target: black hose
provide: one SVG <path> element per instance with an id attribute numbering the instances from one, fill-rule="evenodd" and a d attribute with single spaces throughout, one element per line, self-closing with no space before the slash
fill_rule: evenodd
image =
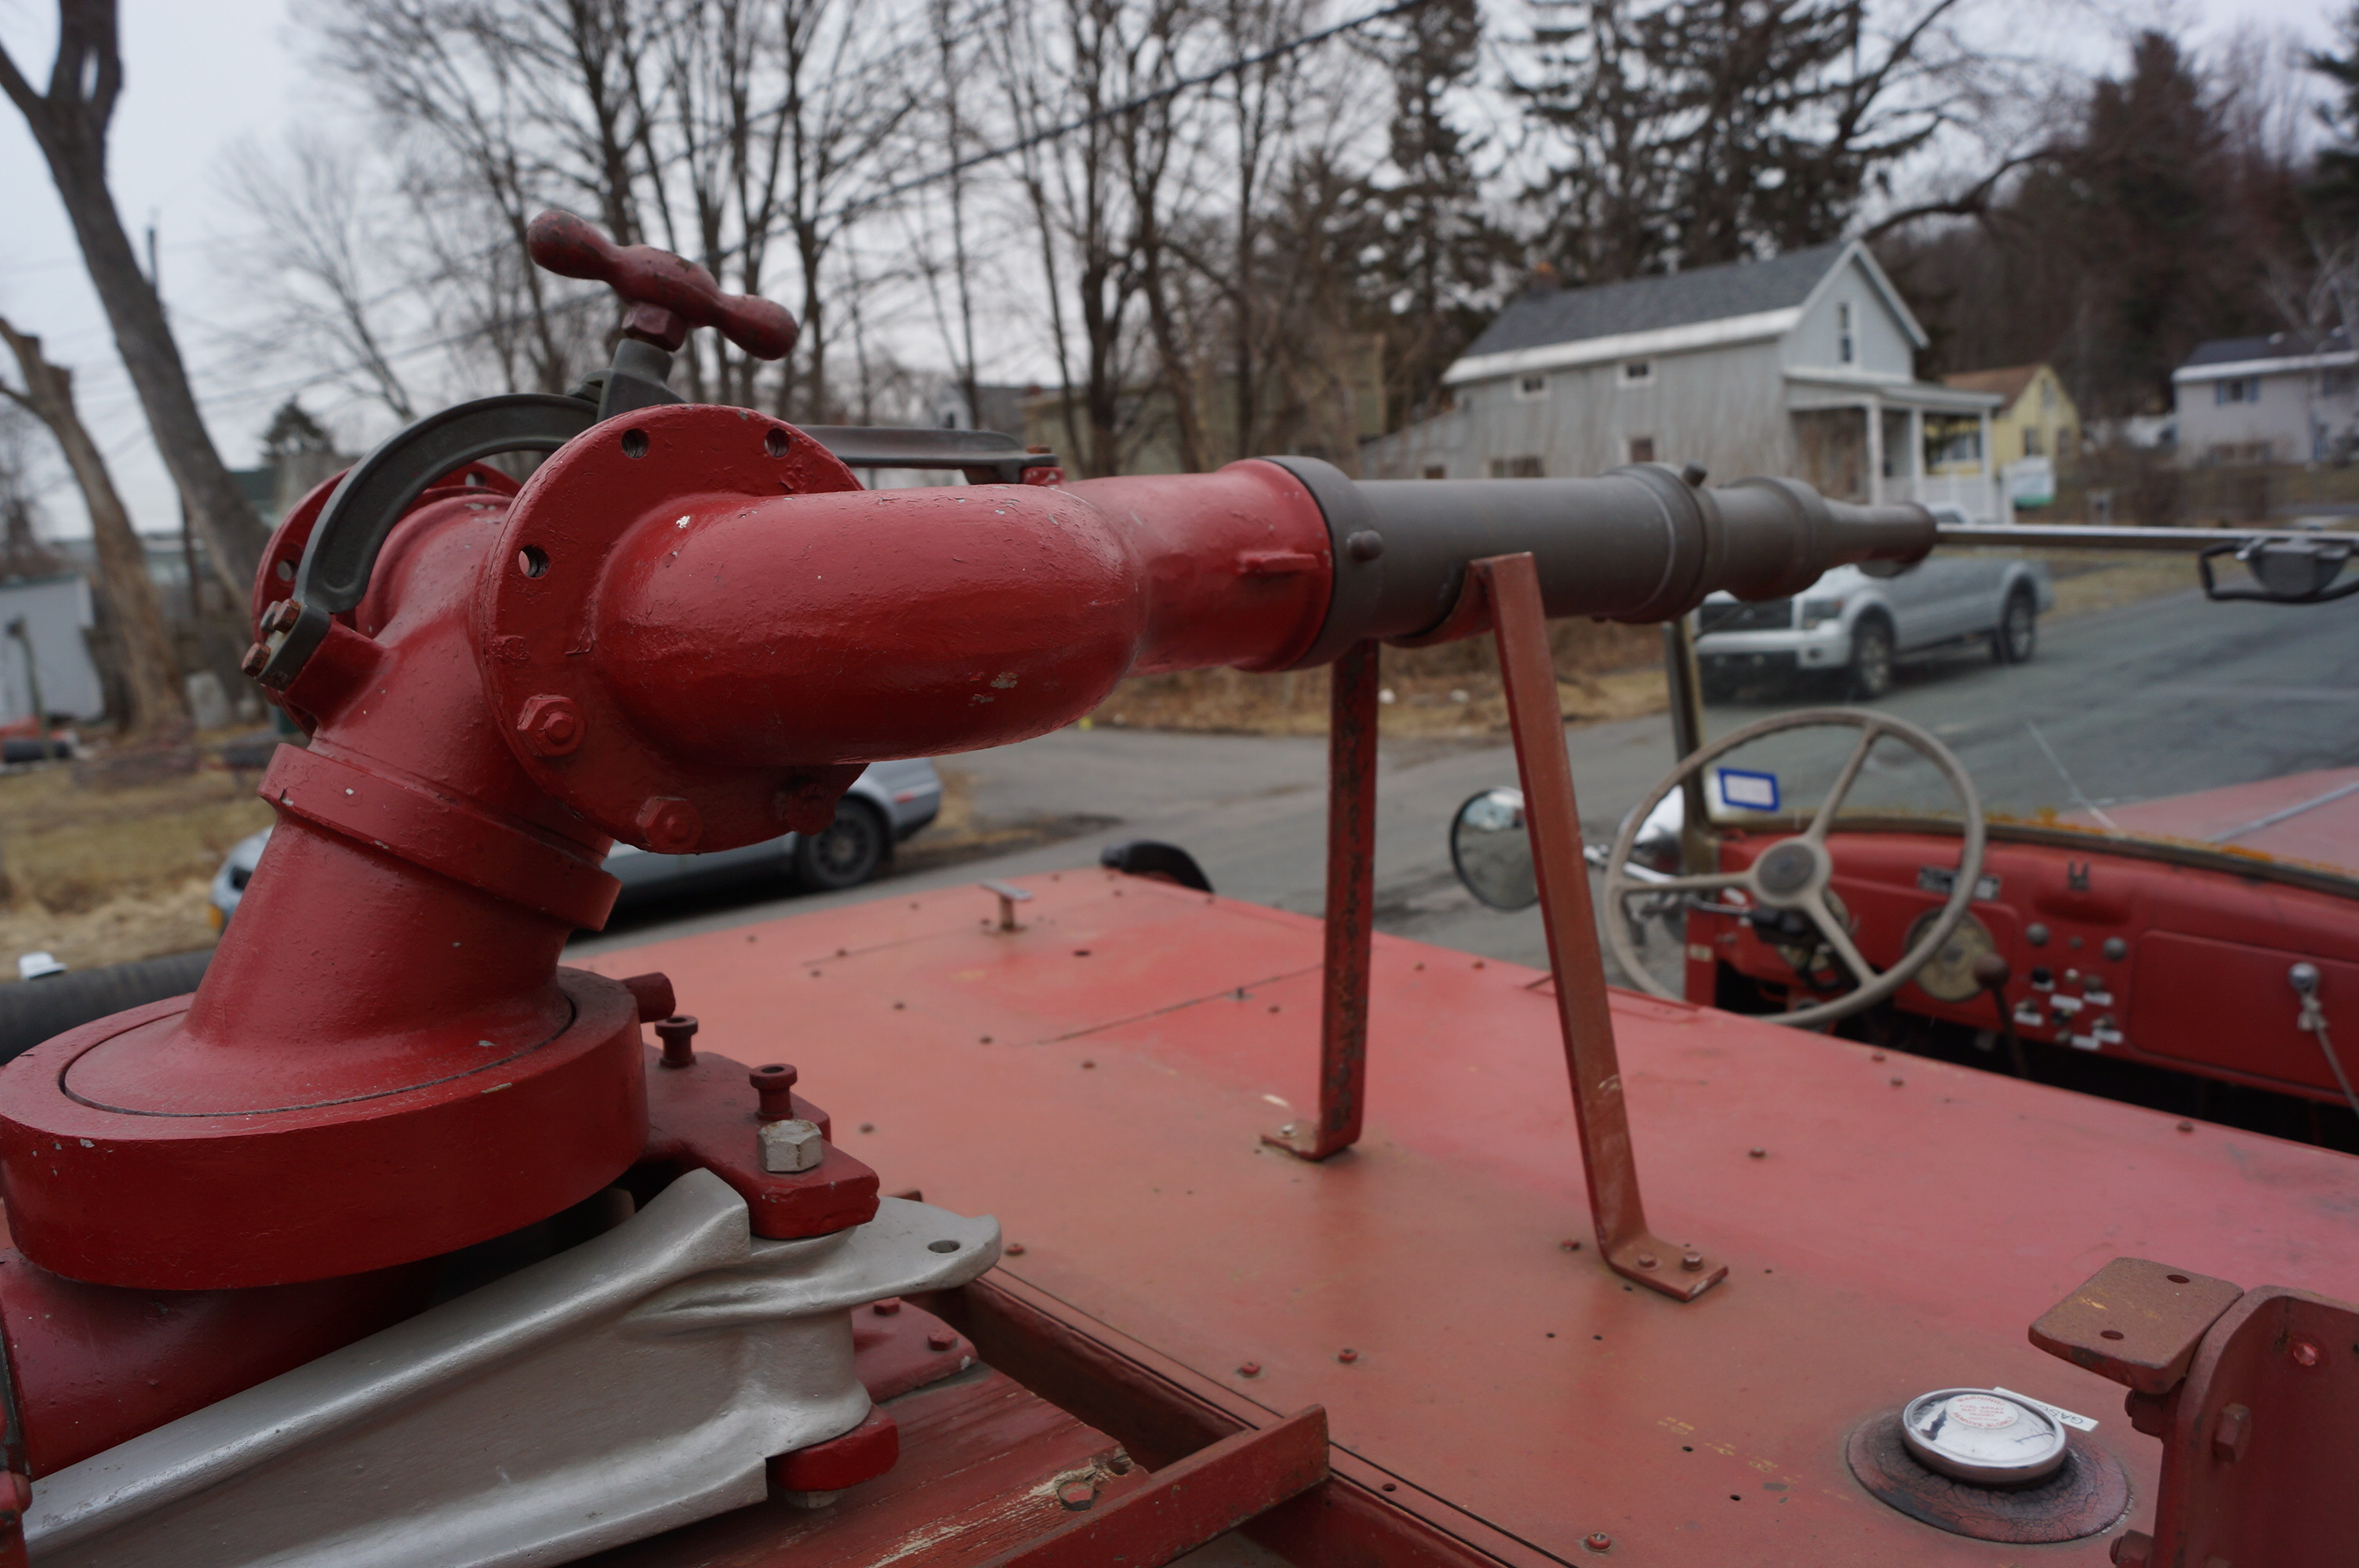
<path id="1" fill-rule="evenodd" d="M 209 948 L 0 985 L 0 1062 L 10 1060 L 27 1049 L 82 1024 L 133 1007 L 194 991 L 214 951 Z"/>

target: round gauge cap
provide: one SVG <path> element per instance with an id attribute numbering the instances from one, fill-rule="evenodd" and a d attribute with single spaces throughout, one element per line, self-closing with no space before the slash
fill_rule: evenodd
<path id="1" fill-rule="evenodd" d="M 2068 1437 L 2060 1423 L 2033 1405 L 2002 1393 L 1982 1389 L 1947 1389 L 1922 1394 L 1903 1408 L 1900 1425 L 1904 1444 L 1913 1456 L 1929 1468 L 1954 1478 L 1985 1486 L 2011 1486 L 2031 1483 L 2050 1475 L 2065 1461 Z"/>

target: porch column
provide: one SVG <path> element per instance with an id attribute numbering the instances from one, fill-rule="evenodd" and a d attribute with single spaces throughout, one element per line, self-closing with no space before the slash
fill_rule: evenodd
<path id="1" fill-rule="evenodd" d="M 1924 411 L 1921 406 L 1909 409 L 1909 421 L 1910 457 L 1908 472 L 1915 484 L 1911 499 L 1922 500 L 1922 482 L 1927 477 L 1925 460 Z"/>
<path id="2" fill-rule="evenodd" d="M 2006 521 L 2006 509 L 2004 504 L 1995 466 L 1993 461 L 1990 408 L 1984 407 L 1979 411 L 1980 451 L 1981 468 L 1990 510 L 1989 514 L 1994 523 Z"/>
<path id="3" fill-rule="evenodd" d="M 1864 406 L 1866 427 L 1867 501 L 1872 505 L 1883 501 L 1883 438 L 1880 400 L 1871 393 Z"/>

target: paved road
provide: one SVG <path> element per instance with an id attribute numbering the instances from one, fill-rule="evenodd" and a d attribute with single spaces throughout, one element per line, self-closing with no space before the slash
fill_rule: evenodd
<path id="1" fill-rule="evenodd" d="M 2207 604 L 2192 592 L 2046 626 L 2033 664 L 2003 669 L 1973 651 L 1910 669 L 1878 708 L 1931 730 L 1960 753 L 1990 807 L 2028 814 L 2044 806 L 2065 811 L 2359 761 L 2359 600 L 2317 608 Z M 1159 838 L 1191 850 L 1223 894 L 1315 913 L 1322 899 L 1324 742 L 1316 739 L 1175 735 L 1078 729 L 953 760 L 973 778 L 975 812 L 984 820 L 1068 816 L 1120 817 L 1121 827 L 996 858 L 895 878 L 893 885 L 920 890 L 1091 863 L 1101 843 L 1129 838 Z M 1482 788 L 1515 781 L 1513 752 L 1503 743 L 1405 741 L 1384 745 L 1379 777 L 1378 926 L 1389 932 L 1535 967 L 1546 962 L 1537 911 L 1505 915 L 1474 903 L 1449 870 L 1444 827 L 1459 803 Z M 1667 720 L 1659 717 L 1572 729 L 1568 735 L 1587 834 L 1605 837 L 1672 762 Z M 740 899 L 662 912 L 580 946 L 596 949 L 741 924 L 875 895 L 872 888 L 845 894 Z M 1790 793 L 1813 794 L 1850 749 L 1845 736 L 1805 733 L 1767 741 L 1745 761 L 1777 771 Z M 1880 748 L 1854 799 L 1861 804 L 1944 803 L 1929 768 Z M 1708 717 L 1712 733 L 1828 699 L 1789 694 L 1716 706 Z M 1652 955 L 1673 963 L 1672 945 L 1658 935 Z"/>

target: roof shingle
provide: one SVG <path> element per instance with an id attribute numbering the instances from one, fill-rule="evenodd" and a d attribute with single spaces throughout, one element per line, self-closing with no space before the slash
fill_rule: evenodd
<path id="1" fill-rule="evenodd" d="M 1799 306 L 1845 252 L 1844 243 L 1837 242 L 1762 261 L 1734 263 L 1582 288 L 1532 291 L 1513 300 L 1466 351 L 1467 358 L 1728 319 Z"/>

